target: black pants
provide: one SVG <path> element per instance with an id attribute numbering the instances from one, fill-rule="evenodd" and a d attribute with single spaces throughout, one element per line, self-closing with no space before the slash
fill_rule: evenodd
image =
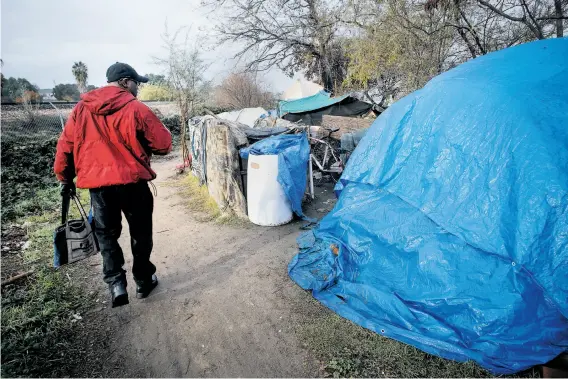
<path id="1" fill-rule="evenodd" d="M 153 197 L 147 182 L 143 181 L 133 184 L 103 187 L 90 190 L 95 222 L 95 234 L 97 238 L 103 259 L 103 265 L 104 281 L 110 285 L 119 282 L 126 282 L 125 270 L 122 268 L 125 262 L 122 250 L 118 242 L 122 229 L 122 219 L 121 212 L 123 212 L 128 222 L 131 236 L 131 245 L 133 256 L 133 264 L 132 271 L 135 281 L 139 283 L 150 279 L 157 269 L 150 261 L 150 255 L 153 247 L 152 230 Z"/>

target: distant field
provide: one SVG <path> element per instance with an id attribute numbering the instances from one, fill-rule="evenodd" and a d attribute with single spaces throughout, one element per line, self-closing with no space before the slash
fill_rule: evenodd
<path id="1" fill-rule="evenodd" d="M 58 106 L 58 110 L 53 109 L 49 104 L 41 104 L 37 106 L 34 106 L 31 112 L 26 112 L 23 106 L 19 105 L 2 105 L 1 114 L 1 125 L 2 143 L 11 142 L 17 142 L 23 144 L 45 140 L 58 137 L 62 130 L 61 119 L 65 122 L 71 111 L 74 104 L 63 104 Z"/>
<path id="2" fill-rule="evenodd" d="M 61 117 L 65 123 L 75 104 L 56 104 L 57 110 L 48 104 L 42 104 L 34 108 L 32 112 L 26 112 L 21 105 L 2 105 L 1 114 L 1 127 L 2 141 L 10 142 L 15 141 L 23 143 L 41 141 L 54 137 L 58 137 L 62 130 Z M 157 113 L 160 118 L 167 118 L 178 114 L 178 108 L 174 102 L 145 102 L 149 107 Z"/>

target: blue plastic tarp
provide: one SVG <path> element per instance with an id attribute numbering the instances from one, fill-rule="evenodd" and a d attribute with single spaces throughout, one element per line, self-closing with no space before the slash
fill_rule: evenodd
<path id="1" fill-rule="evenodd" d="M 286 196 L 290 202 L 294 213 L 299 216 L 306 219 L 302 211 L 302 201 L 306 187 L 307 179 L 307 173 L 310 150 L 306 133 L 291 135 L 282 135 L 272 136 L 257 142 L 247 148 L 241 149 L 240 154 L 242 158 L 248 159 L 249 154 L 258 155 L 278 155 L 278 175 L 277 179 L 283 189 Z"/>
<path id="2" fill-rule="evenodd" d="M 312 290 L 314 297 L 339 314 L 382 335 L 413 345 L 429 353 L 459 361 L 472 360 L 496 374 L 508 374 L 547 362 L 568 349 L 568 39 L 555 39 L 530 43 L 489 54 L 463 64 L 433 79 L 423 88 L 398 101 L 376 120 L 354 151 L 336 188 L 339 199 L 333 210 L 313 230 L 299 237 L 300 252 L 289 265 L 289 274 L 302 288 Z"/>
<path id="3" fill-rule="evenodd" d="M 282 101 L 279 102 L 278 107 L 280 117 L 281 117 L 289 113 L 299 113 L 308 112 L 331 106 L 340 102 L 350 96 L 346 95 L 339 97 L 330 97 L 329 92 L 321 91 L 311 96 L 294 100 Z"/>

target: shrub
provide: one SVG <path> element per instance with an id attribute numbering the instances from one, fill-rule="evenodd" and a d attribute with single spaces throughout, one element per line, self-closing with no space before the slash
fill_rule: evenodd
<path id="1" fill-rule="evenodd" d="M 56 180 L 53 171 L 53 165 L 56 147 L 57 139 L 53 138 L 43 141 L 22 143 L 14 141 L 2 141 L 1 157 L 2 161 L 1 179 L 2 185 L 2 222 L 15 217 L 27 215 L 45 209 L 46 205 L 41 196 L 36 196 L 39 190 L 56 186 Z"/>

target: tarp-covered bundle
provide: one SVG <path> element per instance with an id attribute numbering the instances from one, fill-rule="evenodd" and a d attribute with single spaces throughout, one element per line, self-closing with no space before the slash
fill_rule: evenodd
<path id="1" fill-rule="evenodd" d="M 234 122 L 240 123 L 246 125 L 250 127 L 254 127 L 256 121 L 262 116 L 268 116 L 268 112 L 262 107 L 258 107 L 256 108 L 246 108 L 238 110 L 226 112 L 221 113 L 216 115 L 218 118 Z"/>
<path id="2" fill-rule="evenodd" d="M 362 139 L 365 135 L 368 129 L 364 129 L 356 131 L 347 133 L 341 135 L 340 144 L 341 152 L 340 156 L 342 162 L 347 162 L 351 154 Z"/>
<path id="3" fill-rule="evenodd" d="M 254 128 L 282 128 L 293 129 L 298 127 L 298 125 L 292 122 L 277 117 L 270 116 L 261 118 L 256 121 Z"/>
<path id="4" fill-rule="evenodd" d="M 250 128 L 243 125 L 239 127 L 245 134 L 249 140 L 254 142 L 273 136 L 283 134 L 289 131 L 289 128 L 285 127 L 260 127 Z"/>
<path id="5" fill-rule="evenodd" d="M 411 344 L 427 352 L 458 361 L 473 360 L 496 374 L 513 373 L 548 361 L 568 349 L 568 39 L 555 39 L 531 43 L 492 53 L 461 65 L 433 79 L 423 88 L 398 101 L 377 119 L 355 150 L 336 188 L 339 199 L 335 207 L 316 228 L 299 239 L 301 251 L 289 265 L 289 274 L 301 287 L 312 290 L 315 297 L 334 311 L 377 333 Z"/>
<path id="6" fill-rule="evenodd" d="M 345 95 L 340 97 L 330 97 L 329 93 L 322 91 L 314 95 L 296 100 L 284 101 L 280 101 L 278 107 L 279 116 L 289 121 L 296 122 L 300 121 L 307 125 L 321 125 L 323 115 L 331 115 L 356 117 L 366 115 L 372 110 L 373 106 L 371 103 L 364 102 L 356 98 L 349 95 Z"/>
<path id="7" fill-rule="evenodd" d="M 278 175 L 277 179 L 290 203 L 294 212 L 300 217 L 304 217 L 302 210 L 302 201 L 306 187 L 307 179 L 307 173 L 310 150 L 306 134 L 301 134 L 273 136 L 255 143 L 249 147 L 241 150 L 241 157 L 248 159 L 249 154 L 258 155 L 278 155 Z"/>
<path id="8" fill-rule="evenodd" d="M 242 218 L 246 218 L 246 201 L 244 195 L 244 185 L 241 175 L 241 169 L 239 163 L 239 149 L 249 144 L 246 134 L 241 129 L 241 124 L 208 116 L 192 119 L 189 124 L 189 133 L 191 141 L 192 165 L 192 173 L 200 179 L 200 184 L 206 184 L 209 193 L 223 212 L 229 211 Z"/>
<path id="9" fill-rule="evenodd" d="M 208 120 L 214 120 L 213 116 L 206 115 L 202 117 L 195 117 L 189 120 L 188 125 L 188 131 L 190 142 L 190 149 L 192 157 L 192 173 L 199 179 L 200 185 L 206 184 L 206 148 L 205 148 L 207 137 L 207 130 Z"/>

